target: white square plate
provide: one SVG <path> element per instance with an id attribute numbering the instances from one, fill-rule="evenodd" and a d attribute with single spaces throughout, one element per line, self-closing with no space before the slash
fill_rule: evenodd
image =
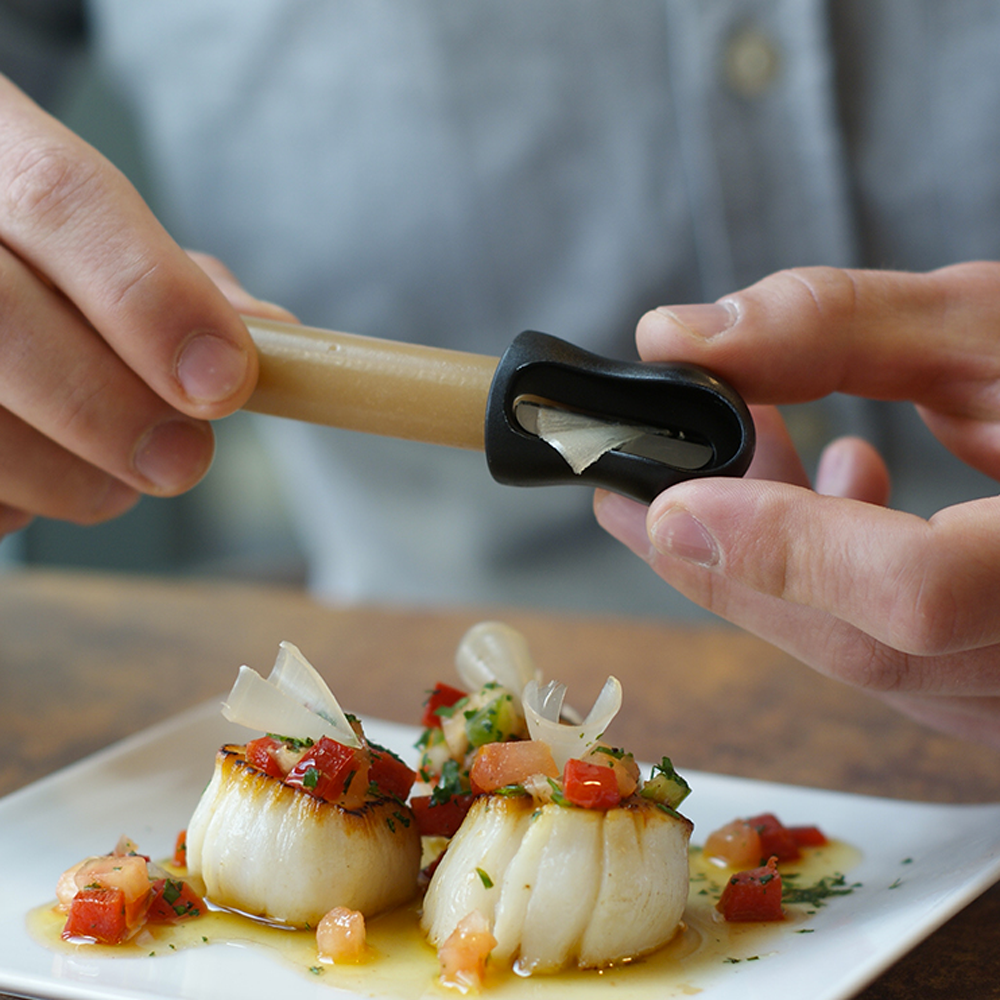
<path id="1" fill-rule="evenodd" d="M 0 800 L 0 855 L 5 861 L 0 907 L 0 990 L 47 998 L 215 998 L 238 995 L 243 1000 L 270 1000 L 293 993 L 298 999 L 356 996 L 305 976 L 256 948 L 217 944 L 155 959 L 104 959 L 53 952 L 35 942 L 26 929 L 26 912 L 52 898 L 58 874 L 81 857 L 106 850 L 125 832 L 155 858 L 171 854 L 175 833 L 184 827 L 211 773 L 214 752 L 224 741 L 244 741 L 247 732 L 224 722 L 215 702 L 175 717 Z M 848 879 L 863 885 L 850 895 L 833 899 L 808 921 L 812 933 L 779 935 L 766 960 L 723 965 L 685 981 L 685 992 L 697 987 L 706 1000 L 729 1000 L 765 994 L 774 1000 L 810 996 L 822 1000 L 850 997 L 1000 877 L 1000 805 L 947 806 L 887 800 L 683 771 L 694 789 L 683 810 L 695 823 L 694 841 L 736 816 L 771 811 L 790 824 L 815 823 L 831 836 L 857 846 L 863 857 Z M 399 751 L 414 744 L 415 729 L 374 720 L 364 723 L 370 739 Z M 523 980 L 525 997 L 532 994 L 532 980 Z"/>

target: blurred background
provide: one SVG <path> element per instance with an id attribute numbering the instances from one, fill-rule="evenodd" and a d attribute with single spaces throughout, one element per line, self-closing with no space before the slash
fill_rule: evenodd
<path id="1" fill-rule="evenodd" d="M 260 418 L 241 413 L 217 424 L 217 451 L 214 466 L 204 481 L 187 495 L 169 500 L 145 498 L 131 513 L 111 523 L 88 528 L 38 519 L 25 531 L 0 542 L 0 566 L 43 565 L 158 574 L 217 576 L 303 586 L 308 563 L 283 499 L 280 477 L 255 428 Z M 785 410 L 791 429 L 811 472 L 823 444 L 839 433 L 861 433 L 884 451 L 894 471 L 893 505 L 925 517 L 951 502 L 996 493 L 996 484 L 956 461 L 936 442 L 909 407 L 837 398 Z M 50 104 L 55 114 L 105 154 L 132 180 L 156 210 L 156 195 L 148 181 L 128 113 L 94 67 L 82 56 Z M 680 616 L 695 613 L 689 604 L 666 605 L 665 613 Z"/>

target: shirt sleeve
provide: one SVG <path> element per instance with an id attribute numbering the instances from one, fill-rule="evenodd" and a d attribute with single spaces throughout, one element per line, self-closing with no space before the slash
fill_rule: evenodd
<path id="1" fill-rule="evenodd" d="M 57 97 L 75 60 L 83 52 L 88 36 L 85 0 L 0 0 L 0 71 L 43 106 L 50 106 Z"/>

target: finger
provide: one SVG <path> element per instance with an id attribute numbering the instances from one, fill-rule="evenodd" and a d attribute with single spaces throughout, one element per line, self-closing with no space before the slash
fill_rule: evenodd
<path id="1" fill-rule="evenodd" d="M 964 740 L 983 743 L 1000 749 L 1000 697 L 947 697 L 890 693 L 879 696 L 883 701 L 920 722 Z"/>
<path id="2" fill-rule="evenodd" d="M 689 560 L 761 594 L 829 613 L 894 649 L 924 656 L 982 647 L 1000 641 L 1000 622 L 994 612 L 1000 577 L 1000 499 L 980 500 L 945 509 L 928 522 L 916 516 L 849 499 L 824 497 L 796 487 L 766 482 L 713 479 L 679 484 L 659 496 L 650 507 L 647 528 L 657 553 Z"/>
<path id="3" fill-rule="evenodd" d="M 777 408 L 757 406 L 751 408 L 756 432 L 756 446 L 753 459 L 746 474 L 748 478 L 780 481 L 802 486 L 809 486 L 809 480 L 783 418 Z"/>
<path id="4" fill-rule="evenodd" d="M 0 504 L 0 539 L 6 536 L 22 530 L 32 522 L 33 516 L 26 512 Z"/>
<path id="5" fill-rule="evenodd" d="M 84 524 L 93 524 L 122 514 L 136 504 L 140 494 L 119 480 L 70 453 L 7 411 L 0 408 L 0 534 L 20 529 L 35 515 Z"/>
<path id="6" fill-rule="evenodd" d="M 817 469 L 815 488 L 818 493 L 853 499 L 884 506 L 888 503 L 890 492 L 890 476 L 886 464 L 875 448 L 862 439 L 854 437 L 844 437 L 831 442 L 823 451 Z"/>
<path id="7" fill-rule="evenodd" d="M 240 313 L 285 322 L 298 322 L 297 317 L 285 308 L 273 303 L 256 298 L 247 291 L 228 267 L 216 258 L 203 252 L 188 250 L 188 255 L 212 280 L 234 308 Z"/>
<path id="8" fill-rule="evenodd" d="M 998 407 L 990 388 L 1000 373 L 1000 354 L 995 349 L 995 331 L 1000 321 L 1000 263 L 960 264 L 924 274 L 815 267 L 781 271 L 714 304 L 663 308 L 643 316 L 636 331 L 639 350 L 644 360 L 683 360 L 705 365 L 729 380 L 753 402 L 790 403 L 815 399 L 835 391 L 881 399 L 910 399 L 946 412 L 956 411 L 980 419 L 995 419 Z"/>
<path id="9" fill-rule="evenodd" d="M 0 398 L 11 413 L 62 448 L 140 491 L 172 496 L 190 487 L 202 477 L 211 462 L 214 447 L 211 426 L 178 412 L 150 390 L 62 297 L 56 295 L 17 259 L 0 247 L 0 312 L 4 333 L 0 341 Z M 10 474 L 19 476 L 19 468 L 14 464 Z M 28 508 L 39 513 L 37 504 Z M 12 498 L 7 501 L 24 506 Z"/>
<path id="10" fill-rule="evenodd" d="M 244 325 L 208 276 L 173 242 L 126 179 L 98 153 L 34 105 L 9 82 L 0 77 L 0 116 L 5 124 L 0 134 L 0 239 L 70 299 L 126 363 L 162 398 L 186 414 L 210 419 L 229 414 L 249 397 L 257 376 L 256 356 Z"/>
<path id="11" fill-rule="evenodd" d="M 595 499 L 595 511 L 602 526 L 650 564 L 651 568 L 675 589 L 699 605 L 746 629 L 828 676 L 875 693 L 916 694 L 939 696 L 988 698 L 1000 696 L 1000 648 L 988 646 L 957 654 L 921 655 L 907 653 L 880 642 L 861 629 L 825 611 L 788 601 L 752 588 L 714 567 L 701 564 L 702 539 L 694 539 L 685 550 L 683 537 L 678 537 L 672 551 L 665 554 L 652 545 L 646 526 L 646 510 L 641 505 L 618 495 L 600 492 Z"/>

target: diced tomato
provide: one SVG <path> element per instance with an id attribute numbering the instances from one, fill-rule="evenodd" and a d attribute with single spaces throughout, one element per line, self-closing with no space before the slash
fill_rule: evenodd
<path id="1" fill-rule="evenodd" d="M 732 868 L 741 869 L 759 864 L 763 856 L 760 834 L 747 820 L 737 819 L 708 834 L 703 849 L 705 856 Z"/>
<path id="2" fill-rule="evenodd" d="M 423 728 L 441 728 L 442 722 L 438 710 L 442 708 L 449 708 L 466 696 L 465 692 L 443 683 L 438 683 L 431 692 L 425 704 L 422 719 Z"/>
<path id="3" fill-rule="evenodd" d="M 277 751 L 281 746 L 280 742 L 269 736 L 264 736 L 249 741 L 245 747 L 245 758 L 250 765 L 260 771 L 280 780 L 284 778 L 284 772 L 275 755 Z"/>
<path id="4" fill-rule="evenodd" d="M 102 944 L 118 944 L 126 939 L 129 928 L 125 918 L 125 897 L 121 888 L 89 887 L 78 890 L 70 905 L 67 920 L 62 933 L 63 939 L 86 938 Z"/>
<path id="5" fill-rule="evenodd" d="M 473 792 L 484 793 L 508 786 L 522 784 L 533 775 L 540 774 L 553 778 L 559 777 L 558 768 L 546 743 L 535 740 L 517 740 L 500 743 L 487 743 L 477 750 L 470 769 L 470 785 Z"/>
<path id="6" fill-rule="evenodd" d="M 186 867 L 187 863 L 186 854 L 187 856 L 186 829 L 179 832 L 176 839 L 172 861 L 175 866 L 180 867 Z"/>
<path id="7" fill-rule="evenodd" d="M 605 766 L 593 764 L 577 759 L 569 759 L 566 764 L 563 774 L 563 794 L 571 804 L 585 808 L 605 810 L 616 807 L 621 800 L 617 779 L 614 770 Z"/>
<path id="8" fill-rule="evenodd" d="M 123 855 L 106 855 L 88 859 L 76 871 L 74 879 L 79 890 L 90 888 L 101 888 L 120 889 L 123 894 L 125 925 L 130 930 L 141 923 L 151 899 L 151 883 L 145 857 L 137 854 Z"/>
<path id="9" fill-rule="evenodd" d="M 186 881 L 166 878 L 156 880 L 153 884 L 153 897 L 146 918 L 148 923 L 172 923 L 198 916 L 205 912 L 205 903 Z"/>
<path id="10" fill-rule="evenodd" d="M 367 755 L 324 736 L 311 747 L 306 752 L 284 779 L 286 784 L 298 788 L 324 801 L 335 802 L 348 809 L 358 808 L 363 802 L 368 788 L 370 766 Z"/>
<path id="11" fill-rule="evenodd" d="M 805 847 L 825 846 L 828 842 L 827 838 L 817 826 L 794 826 L 786 828 L 800 848 Z"/>
<path id="12" fill-rule="evenodd" d="M 725 920 L 732 922 L 758 922 L 784 920 L 784 914 L 781 906 L 782 886 L 781 876 L 777 869 L 777 858 L 772 856 L 764 866 L 736 873 L 729 880 L 717 905 Z"/>
<path id="13" fill-rule="evenodd" d="M 760 858 L 765 858 L 774 855 L 781 861 L 796 860 L 802 856 L 799 846 L 795 838 L 785 826 L 773 814 L 765 813 L 747 819 L 748 823 L 757 830 L 760 837 Z"/>
<path id="14" fill-rule="evenodd" d="M 470 794 L 458 794 L 452 796 L 446 801 L 435 804 L 431 795 L 415 796 L 410 800 L 410 807 L 414 814 L 419 832 L 423 836 L 434 836 L 451 837 L 456 833 L 476 797 Z"/>
<path id="15" fill-rule="evenodd" d="M 369 745 L 371 761 L 369 773 L 369 782 L 374 783 L 382 793 L 405 801 L 416 779 L 416 773 L 394 754 L 383 748 Z"/>

